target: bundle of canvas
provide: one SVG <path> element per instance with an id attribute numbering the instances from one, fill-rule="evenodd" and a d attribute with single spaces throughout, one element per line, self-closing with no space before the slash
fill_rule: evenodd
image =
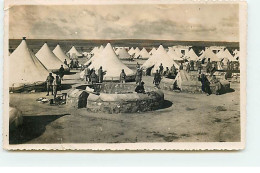
<path id="1" fill-rule="evenodd" d="M 46 82 L 42 82 L 38 81 L 40 82 L 28 83 L 16 83 L 11 86 L 9 86 L 9 92 L 17 93 L 22 92 L 29 92 L 33 91 L 37 92 L 41 92 L 46 90 Z"/>

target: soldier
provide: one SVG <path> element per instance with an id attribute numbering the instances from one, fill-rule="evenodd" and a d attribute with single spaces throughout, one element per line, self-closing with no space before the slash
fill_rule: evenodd
<path id="1" fill-rule="evenodd" d="M 154 83 L 156 87 L 160 87 L 159 86 L 161 79 L 160 73 L 158 71 L 157 69 L 156 72 L 154 75 L 153 85 Z"/>
<path id="2" fill-rule="evenodd" d="M 91 81 L 90 76 L 90 69 L 87 67 L 85 70 L 86 83 L 87 81 L 89 83 Z"/>
<path id="3" fill-rule="evenodd" d="M 65 70 L 62 64 L 59 70 L 59 75 L 61 79 L 62 81 L 63 79 L 63 75 L 64 77 Z"/>
<path id="4" fill-rule="evenodd" d="M 125 83 L 126 77 L 126 75 L 123 68 L 122 71 L 120 74 L 120 83 Z"/>
<path id="5" fill-rule="evenodd" d="M 205 74 L 204 75 L 203 73 L 199 75 L 199 80 L 200 80 L 202 85 L 201 88 L 203 92 L 207 93 L 207 96 L 211 94 L 210 85 L 210 83 Z"/>
<path id="6" fill-rule="evenodd" d="M 142 69 L 137 69 L 136 76 L 136 84 L 140 84 L 142 80 Z"/>
<path id="7" fill-rule="evenodd" d="M 163 68 L 164 70 L 162 63 L 161 63 L 159 67 L 159 72 L 162 76 L 163 74 Z"/>
<path id="8" fill-rule="evenodd" d="M 173 65 L 175 64 L 173 64 L 170 70 L 172 74 L 176 75 L 176 67 Z"/>
<path id="9" fill-rule="evenodd" d="M 145 91 L 144 86 L 144 82 L 140 82 L 142 83 L 139 83 L 137 87 L 135 88 L 135 92 L 139 93 L 143 93 L 144 95 Z"/>
<path id="10" fill-rule="evenodd" d="M 64 64 L 67 65 L 68 65 L 68 63 L 66 59 L 65 58 Z"/>
<path id="11" fill-rule="evenodd" d="M 54 78 L 52 75 L 52 73 L 49 73 L 49 75 L 46 80 L 47 86 L 47 95 L 45 96 L 49 96 L 49 94 L 50 88 L 53 96 L 53 90 L 52 86 Z"/>
<path id="12" fill-rule="evenodd" d="M 101 65 L 98 71 L 98 82 L 101 83 L 103 82 L 103 78 L 105 73 L 102 69 L 102 67 Z"/>
<path id="13" fill-rule="evenodd" d="M 52 86 L 53 86 L 54 98 L 56 98 L 57 93 L 59 86 L 60 88 L 61 83 L 60 79 L 58 75 L 57 74 L 53 81 Z"/>
<path id="14" fill-rule="evenodd" d="M 192 59 L 190 62 L 190 71 L 194 71 L 194 61 Z"/>
<path id="15" fill-rule="evenodd" d="M 190 71 L 190 63 L 187 63 L 186 70 L 188 74 Z"/>
<path id="16" fill-rule="evenodd" d="M 206 73 L 210 73 L 211 69 L 211 64 L 210 59 L 209 59 L 206 65 Z"/>
<path id="17" fill-rule="evenodd" d="M 138 61 L 136 66 L 137 70 L 140 69 L 140 63 L 139 65 Z"/>
<path id="18" fill-rule="evenodd" d="M 91 74 L 90 79 L 91 77 L 91 82 L 92 84 L 96 84 L 98 79 L 98 78 L 96 74 L 94 69 L 93 72 Z"/>

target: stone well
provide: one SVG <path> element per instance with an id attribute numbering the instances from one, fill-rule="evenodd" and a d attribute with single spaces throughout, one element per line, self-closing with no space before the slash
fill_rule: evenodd
<path id="1" fill-rule="evenodd" d="M 149 87 L 145 86 L 146 93 L 144 94 L 134 92 L 135 88 L 136 88 L 136 84 L 130 84 L 108 83 L 101 83 L 103 84 L 89 85 L 78 85 L 73 88 L 68 94 L 67 104 L 76 107 L 76 105 L 86 105 L 87 110 L 91 112 L 117 113 L 125 113 L 142 112 L 154 110 L 161 108 L 164 101 L 164 95 L 162 91 L 158 89 L 153 87 Z M 90 88 L 94 89 L 94 91 L 90 91 Z M 69 94 L 73 92 L 73 95 Z"/>

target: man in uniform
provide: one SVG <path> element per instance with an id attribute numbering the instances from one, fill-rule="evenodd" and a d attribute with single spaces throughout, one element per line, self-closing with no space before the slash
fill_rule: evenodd
<path id="1" fill-rule="evenodd" d="M 163 75 L 163 68 L 164 70 L 162 63 L 161 63 L 159 67 L 159 71 L 160 75 Z"/>
<path id="2" fill-rule="evenodd" d="M 87 68 L 85 68 L 85 72 L 86 82 L 90 83 L 91 79 L 90 78 L 90 70 L 87 66 Z"/>
<path id="3" fill-rule="evenodd" d="M 64 77 L 65 70 L 63 66 L 62 64 L 59 70 L 59 75 L 61 80 L 63 80 L 63 75 Z"/>
<path id="4" fill-rule="evenodd" d="M 145 91 L 144 86 L 144 82 L 140 82 L 142 83 L 139 83 L 135 89 L 135 92 L 139 93 L 143 93 L 144 95 Z"/>
<path id="5" fill-rule="evenodd" d="M 60 88 L 61 83 L 60 79 L 58 75 L 57 74 L 55 78 L 54 78 L 52 86 L 53 86 L 54 97 L 55 99 L 57 94 L 58 88 Z"/>
<path id="6" fill-rule="evenodd" d="M 142 80 L 142 69 L 137 69 L 136 76 L 136 84 L 140 84 Z"/>
<path id="7" fill-rule="evenodd" d="M 120 74 L 120 83 L 125 83 L 126 77 L 126 75 L 123 68 L 122 71 Z"/>
<path id="8" fill-rule="evenodd" d="M 65 58 L 64 64 L 67 65 L 68 65 L 68 63 L 66 59 Z"/>
<path id="9" fill-rule="evenodd" d="M 154 73 L 154 78 L 153 82 L 158 89 L 161 79 L 160 73 L 159 73 L 157 69 L 155 75 Z"/>
<path id="10" fill-rule="evenodd" d="M 102 69 L 102 67 L 101 65 L 98 71 L 98 82 L 101 83 L 103 82 L 103 78 L 105 73 Z"/>
<path id="11" fill-rule="evenodd" d="M 190 63 L 187 63 L 186 70 L 188 74 L 190 71 Z"/>
<path id="12" fill-rule="evenodd" d="M 47 86 L 47 95 L 45 96 L 49 96 L 49 91 L 51 90 L 53 96 L 53 90 L 52 86 L 54 78 L 52 75 L 52 73 L 49 73 L 49 75 L 46 80 Z"/>
<path id="13" fill-rule="evenodd" d="M 90 79 L 91 77 L 91 82 L 92 84 L 96 84 L 98 79 L 96 78 L 98 78 L 95 72 L 95 70 L 93 70 L 93 72 L 91 74 Z"/>

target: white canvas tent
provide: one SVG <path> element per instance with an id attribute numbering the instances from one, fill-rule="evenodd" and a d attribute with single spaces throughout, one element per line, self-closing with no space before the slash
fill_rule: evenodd
<path id="1" fill-rule="evenodd" d="M 75 57 L 80 57 L 83 55 L 79 53 L 73 45 L 72 47 L 68 52 L 69 56 L 72 57 L 77 56 Z"/>
<path id="2" fill-rule="evenodd" d="M 156 52 L 140 67 L 144 69 L 146 69 L 145 70 L 149 68 L 153 67 L 151 71 L 151 73 L 155 73 L 159 68 L 161 62 L 165 70 L 167 66 L 170 69 L 173 64 L 174 64 L 176 68 L 179 68 L 179 65 L 173 60 L 168 55 L 162 45 L 160 45 Z"/>
<path id="3" fill-rule="evenodd" d="M 221 61 L 221 59 L 217 57 L 217 55 L 213 53 L 211 49 L 207 49 L 204 51 L 201 52 L 203 53 L 199 56 L 199 60 L 205 60 L 206 63 L 210 58 L 211 63 L 212 62 L 217 62 Z"/>
<path id="4" fill-rule="evenodd" d="M 150 50 L 149 54 L 152 55 L 156 52 L 156 48 L 154 46 L 151 51 Z"/>
<path id="5" fill-rule="evenodd" d="M 69 68 L 54 54 L 49 48 L 47 44 L 46 42 L 36 54 L 36 56 L 41 62 L 48 70 L 53 72 L 57 72 L 61 66 L 62 64 L 65 70 L 69 70 Z"/>
<path id="6" fill-rule="evenodd" d="M 149 59 L 150 55 L 149 54 L 145 48 L 143 48 L 139 53 L 138 57 L 139 56 L 138 58 L 145 59 Z"/>
<path id="7" fill-rule="evenodd" d="M 97 53 L 99 49 L 98 47 L 94 47 L 92 51 L 89 53 L 93 54 Z"/>
<path id="8" fill-rule="evenodd" d="M 192 48 L 191 48 L 187 54 L 186 53 L 185 58 L 189 60 L 190 61 L 197 61 L 199 58 Z"/>
<path id="9" fill-rule="evenodd" d="M 218 58 L 222 60 L 224 59 L 225 61 L 229 60 L 230 61 L 237 61 L 231 54 L 228 50 L 229 49 L 224 49 L 226 50 L 223 50 L 217 53 Z"/>
<path id="10" fill-rule="evenodd" d="M 24 38 L 20 44 L 10 56 L 9 59 L 9 87 L 12 87 L 14 91 L 17 88 L 22 87 L 25 85 L 32 85 L 32 86 L 36 85 L 40 85 L 44 83 L 49 73 L 45 66 L 37 59 L 37 58 L 28 47 L 26 42 Z"/>
<path id="11" fill-rule="evenodd" d="M 179 61 L 179 62 L 184 61 L 181 57 L 179 57 L 172 47 L 170 47 L 167 53 L 168 54 L 171 59 L 172 57 L 172 60 Z"/>
<path id="12" fill-rule="evenodd" d="M 130 58 L 130 54 L 127 52 L 125 48 L 118 48 L 118 54 L 117 54 L 119 59 L 129 59 Z"/>
<path id="13" fill-rule="evenodd" d="M 99 55 L 98 58 L 96 58 L 91 61 L 91 65 L 89 67 L 90 69 L 93 68 L 96 70 L 98 70 L 102 65 L 103 70 L 107 72 L 106 73 L 104 77 L 104 80 L 110 81 L 111 80 L 119 80 L 119 78 L 120 74 L 123 68 L 125 72 L 127 77 L 127 78 L 132 77 L 134 76 L 134 72 L 125 65 L 119 60 L 112 47 L 110 43 L 108 43 L 104 49 Z"/>
<path id="14" fill-rule="evenodd" d="M 69 57 L 67 57 L 61 48 L 59 44 L 57 44 L 57 45 L 53 51 L 53 52 L 63 63 L 65 60 L 66 59 L 69 64 L 70 60 Z"/>
<path id="15" fill-rule="evenodd" d="M 141 50 L 137 47 L 134 52 L 134 58 L 138 58 L 140 51 Z"/>
<path id="16" fill-rule="evenodd" d="M 131 55 L 133 55 L 135 53 L 135 49 L 133 47 L 127 52 Z"/>

